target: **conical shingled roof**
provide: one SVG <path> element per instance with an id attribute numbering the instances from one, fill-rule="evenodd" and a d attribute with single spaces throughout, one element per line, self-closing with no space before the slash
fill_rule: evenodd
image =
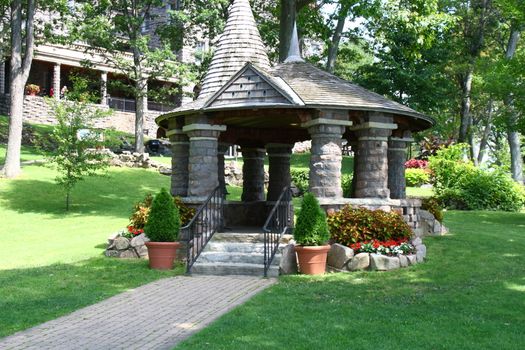
<path id="1" fill-rule="evenodd" d="M 270 62 L 267 53 L 256 24 L 249 1 L 250 0 L 235 0 L 229 10 L 229 16 L 224 31 L 215 46 L 216 50 L 214 54 L 207 73 L 204 79 L 199 99 L 208 97 L 217 91 L 248 62 L 266 70 L 270 68 Z"/>

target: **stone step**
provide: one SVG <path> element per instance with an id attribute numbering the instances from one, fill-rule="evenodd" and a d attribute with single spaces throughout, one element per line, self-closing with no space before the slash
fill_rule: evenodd
<path id="1" fill-rule="evenodd" d="M 242 243 L 264 243 L 264 233 L 237 233 L 215 233 L 211 241 L 216 242 L 221 242 Z"/>
<path id="2" fill-rule="evenodd" d="M 264 268 L 262 264 L 253 264 L 245 263 L 241 264 L 225 263 L 203 263 L 199 261 L 193 265 L 192 270 L 192 274 L 199 275 L 239 275 L 264 276 Z M 279 269 L 278 265 L 272 265 L 268 271 L 268 277 L 278 277 L 279 273 Z"/>
<path id="3" fill-rule="evenodd" d="M 248 253 L 264 253 L 264 243 L 250 243 L 228 242 L 216 242 L 212 240 L 212 241 L 208 243 L 204 251 L 215 252 L 227 252 Z"/>
<path id="4" fill-rule="evenodd" d="M 253 253 L 219 252 L 205 252 L 207 251 L 201 253 L 199 257 L 198 262 L 207 263 L 239 263 L 258 264 L 262 265 L 264 260 L 264 254 L 258 253 Z M 281 257 L 280 254 L 276 254 L 271 264 L 279 265 Z"/>

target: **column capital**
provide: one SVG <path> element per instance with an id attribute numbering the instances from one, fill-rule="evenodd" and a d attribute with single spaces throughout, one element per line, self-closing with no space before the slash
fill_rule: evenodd
<path id="1" fill-rule="evenodd" d="M 186 133 L 194 131 L 216 131 L 221 132 L 226 131 L 227 128 L 226 125 L 221 125 L 201 124 L 191 124 L 184 126 L 181 130 Z"/>
<path id="2" fill-rule="evenodd" d="M 381 129 L 394 130 L 398 128 L 398 125 L 394 123 L 371 122 L 366 122 L 364 123 L 358 124 L 352 127 L 351 130 L 354 131 L 362 130 L 367 129 Z"/>
<path id="3" fill-rule="evenodd" d="M 324 118 L 316 118 L 301 124 L 302 128 L 309 128 L 313 126 L 323 125 L 340 126 L 348 127 L 353 125 L 353 122 L 351 121 L 340 120 Z"/>

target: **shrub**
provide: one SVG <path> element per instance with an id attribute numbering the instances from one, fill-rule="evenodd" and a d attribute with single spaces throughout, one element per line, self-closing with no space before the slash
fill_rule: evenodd
<path id="1" fill-rule="evenodd" d="M 339 211 L 329 215 L 327 220 L 332 239 L 337 243 L 348 246 L 354 243 L 363 242 L 367 242 L 373 240 L 383 241 L 396 240 L 406 240 L 412 235 L 412 231 L 408 225 L 399 214 L 392 212 L 387 212 L 380 210 L 371 210 L 364 208 L 353 208 L 348 205 Z"/>
<path id="2" fill-rule="evenodd" d="M 154 197 L 151 207 L 147 222 L 144 228 L 145 233 L 152 242 L 172 242 L 177 240 L 179 234 L 180 222 L 179 213 L 177 208 L 174 203 L 172 196 L 168 193 L 166 189 L 162 188 L 160 192 Z"/>
<path id="3" fill-rule="evenodd" d="M 309 170 L 297 169 L 291 169 L 290 174 L 291 172 L 291 179 L 293 184 L 303 193 L 308 191 L 309 185 Z"/>
<path id="4" fill-rule="evenodd" d="M 443 209 L 440 202 L 437 198 L 433 197 L 429 197 L 431 198 L 425 198 L 422 202 L 422 209 L 423 209 L 431 213 L 435 218 L 437 220 L 441 222 L 443 221 Z"/>
<path id="5" fill-rule="evenodd" d="M 343 174 L 341 180 L 343 195 L 343 197 L 348 198 L 350 198 L 352 194 L 352 184 L 353 174 Z"/>
<path id="6" fill-rule="evenodd" d="M 416 168 L 409 168 L 405 170 L 406 185 L 412 187 L 417 187 L 421 186 L 430 182 L 430 174 L 426 169 Z"/>
<path id="7" fill-rule="evenodd" d="M 143 229 L 147 222 L 153 200 L 153 196 L 151 194 L 147 194 L 143 200 L 136 203 L 133 208 L 133 211 L 130 217 L 130 226 L 136 229 Z M 184 203 L 180 197 L 174 197 L 173 200 L 176 207 L 178 208 L 181 225 L 184 226 L 192 219 L 195 214 L 195 209 L 189 207 Z"/>
<path id="8" fill-rule="evenodd" d="M 324 210 L 320 207 L 319 203 L 313 194 L 310 193 L 306 193 L 303 199 L 300 211 L 298 215 L 297 222 L 294 232 L 294 238 L 299 245 L 314 246 L 323 245 L 329 240 L 330 236 L 326 220 L 326 216 Z"/>
<path id="9" fill-rule="evenodd" d="M 427 160 L 411 159 L 406 162 L 405 163 L 405 168 L 410 169 L 426 169 L 428 166 L 428 162 Z"/>
<path id="10" fill-rule="evenodd" d="M 432 179 L 437 199 L 445 206 L 449 208 L 469 210 L 490 210 L 519 211 L 525 204 L 525 192 L 522 185 L 517 184 L 505 172 L 498 168 L 487 171 L 476 167 L 471 163 L 462 160 L 462 154 L 467 146 L 459 144 L 439 151 L 436 156 L 430 158 L 430 168 L 432 172 Z"/>

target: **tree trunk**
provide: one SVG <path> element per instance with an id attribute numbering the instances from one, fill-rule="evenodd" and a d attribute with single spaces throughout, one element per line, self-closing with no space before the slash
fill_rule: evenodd
<path id="1" fill-rule="evenodd" d="M 143 79 L 136 82 L 136 95 L 135 99 L 136 103 L 135 131 L 135 152 L 142 154 L 144 153 L 144 120 L 147 109 L 147 81 Z"/>
<path id="2" fill-rule="evenodd" d="M 471 128 L 472 120 L 470 112 L 471 102 L 471 93 L 473 74 L 473 68 L 471 64 L 461 82 L 462 92 L 462 102 L 461 106 L 460 123 L 460 127 L 458 141 L 461 142 L 467 142 L 469 133 Z"/>
<path id="3" fill-rule="evenodd" d="M 349 10 L 349 5 L 341 5 L 340 12 L 339 10 L 338 20 L 335 31 L 330 44 L 327 61 L 326 68 L 328 72 L 333 73 L 335 69 L 335 65 L 338 51 L 344 27 Z"/>
<path id="4" fill-rule="evenodd" d="M 483 160 L 485 154 L 489 139 L 492 128 L 493 106 L 493 102 L 492 99 L 489 103 L 487 114 L 487 119 L 483 134 L 480 143 L 477 161 L 478 164 L 481 164 Z"/>
<path id="5" fill-rule="evenodd" d="M 511 171 L 512 177 L 516 182 L 523 183 L 523 161 L 521 153 L 520 134 L 515 129 L 518 118 L 517 113 L 513 107 L 513 98 L 510 94 L 506 100 L 505 103 L 509 109 L 509 118 L 508 123 L 507 138 L 510 149 L 511 161 Z M 510 60 L 514 57 L 520 36 L 520 31 L 514 27 L 511 32 L 505 55 L 506 59 Z"/>
<path id="6" fill-rule="evenodd" d="M 24 90 L 24 87 L 28 77 L 31 66 L 33 56 L 34 36 L 34 22 L 35 4 L 34 0 L 29 0 L 28 3 L 26 18 L 23 22 L 22 17 L 22 0 L 11 1 L 11 10 L 10 14 L 11 26 L 11 38 L 10 107 L 8 141 L 6 154 L 5 165 L 2 171 L 3 175 L 8 178 L 12 178 L 20 175 L 20 159 L 22 135 Z M 25 52 L 23 52 L 22 43 L 23 39 L 23 24 L 25 27 Z"/>

